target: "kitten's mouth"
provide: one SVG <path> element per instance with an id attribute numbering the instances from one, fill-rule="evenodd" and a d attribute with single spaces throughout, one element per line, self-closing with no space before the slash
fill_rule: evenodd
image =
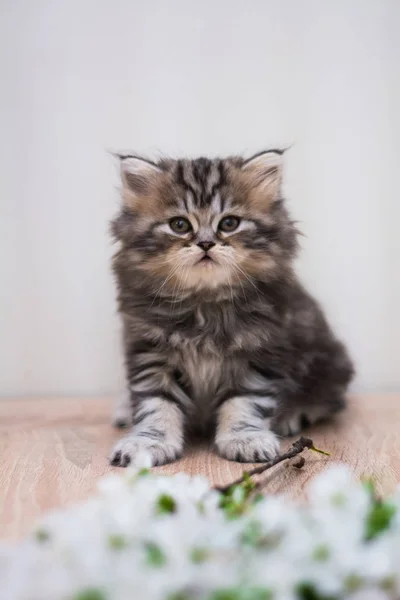
<path id="1" fill-rule="evenodd" d="M 215 262 L 209 255 L 205 254 L 198 262 L 197 264 L 210 264 Z"/>

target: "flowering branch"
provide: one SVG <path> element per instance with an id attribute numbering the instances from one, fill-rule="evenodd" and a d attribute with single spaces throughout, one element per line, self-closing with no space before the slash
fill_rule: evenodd
<path id="1" fill-rule="evenodd" d="M 59 511 L 45 518 L 32 536 L 17 546 L 0 543 L 0 597 L 9 600 L 117 600 L 129 598 L 167 600 L 281 600 L 289 598 L 301 600 L 341 599 L 400 600 L 400 572 L 398 567 L 400 552 L 400 493 L 385 499 L 378 497 L 373 481 L 358 482 L 348 467 L 337 465 L 327 469 L 308 484 L 307 503 L 297 504 L 284 499 L 256 493 L 261 487 L 246 473 L 223 494 L 210 489 L 208 481 L 201 476 L 190 477 L 182 472 L 173 476 L 163 476 L 138 467 L 122 476 L 110 475 L 101 481 L 96 495 L 82 504 Z M 315 449 L 312 441 L 302 437 L 283 455 L 253 470 L 251 474 L 258 473 L 286 459 L 299 469 L 304 459 L 303 450 Z"/>
<path id="2" fill-rule="evenodd" d="M 315 447 L 313 441 L 309 438 L 301 437 L 296 441 L 295 441 L 288 451 L 280 455 L 278 455 L 273 459 L 249 471 L 246 471 L 241 477 L 227 485 L 221 486 L 217 486 L 213 489 L 222 493 L 228 492 L 232 487 L 248 481 L 251 476 L 262 473 L 283 461 L 291 459 L 301 453 L 306 449 L 309 449 L 328 456 L 329 454 Z M 301 467 L 305 463 L 301 460 Z"/>

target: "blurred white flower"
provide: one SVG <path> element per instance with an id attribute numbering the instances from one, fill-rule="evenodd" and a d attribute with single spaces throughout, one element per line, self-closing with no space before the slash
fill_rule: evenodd
<path id="1" fill-rule="evenodd" d="M 10 600 L 204 600 L 223 598 L 264 600 L 270 592 L 274 600 L 320 597 L 345 598 L 349 600 L 390 600 L 400 597 L 400 492 L 392 498 L 393 508 L 387 511 L 374 501 L 362 484 L 354 482 L 350 471 L 341 465 L 329 469 L 315 480 L 309 488 L 309 504 L 298 507 L 282 497 L 267 497 L 254 504 L 245 501 L 241 491 L 233 493 L 225 510 L 221 505 L 221 495 L 210 488 L 207 479 L 180 474 L 171 477 L 159 476 L 142 469 L 144 463 L 125 472 L 123 476 L 109 475 L 99 482 L 97 495 L 81 505 L 47 515 L 29 539 L 17 546 L 0 545 L 0 581 L 1 599 Z"/>

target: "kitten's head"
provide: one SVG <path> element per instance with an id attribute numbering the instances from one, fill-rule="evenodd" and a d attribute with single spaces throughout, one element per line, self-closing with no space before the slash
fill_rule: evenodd
<path id="1" fill-rule="evenodd" d="M 112 224 L 113 235 L 121 242 L 125 266 L 129 264 L 131 271 L 139 271 L 161 291 L 170 294 L 174 291 L 227 290 L 232 293 L 260 281 L 273 281 L 285 276 L 296 250 L 296 231 L 286 212 L 280 193 L 282 174 L 282 151 L 266 151 L 246 160 L 234 157 L 224 159 L 162 160 L 156 163 L 134 156 L 121 156 L 122 196 L 123 203 L 121 212 Z"/>

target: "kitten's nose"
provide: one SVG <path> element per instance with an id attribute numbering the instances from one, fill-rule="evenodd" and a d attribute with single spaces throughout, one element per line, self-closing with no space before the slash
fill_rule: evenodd
<path id="1" fill-rule="evenodd" d="M 211 241 L 199 241 L 197 245 L 203 250 L 206 252 L 212 248 L 214 245 L 215 247 L 215 242 Z"/>

